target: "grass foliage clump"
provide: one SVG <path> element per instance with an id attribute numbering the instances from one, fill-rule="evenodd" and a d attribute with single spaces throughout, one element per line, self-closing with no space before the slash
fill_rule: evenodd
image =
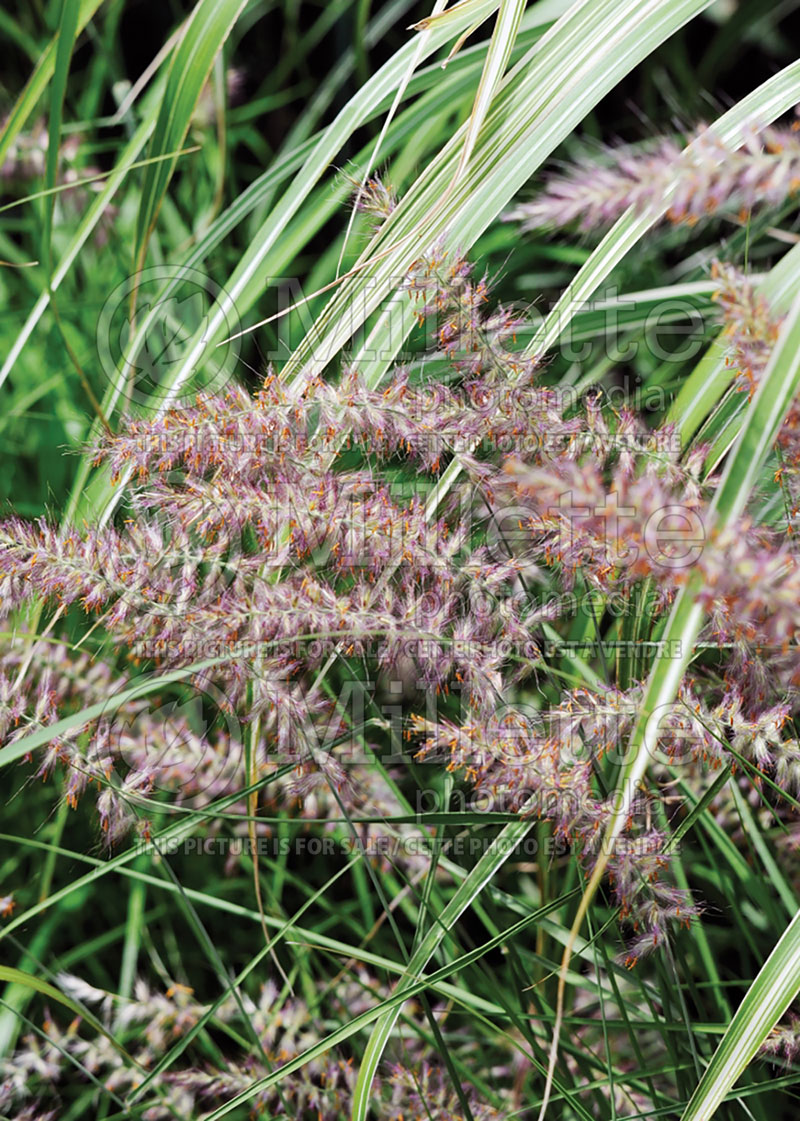
<path id="1" fill-rule="evenodd" d="M 800 65 L 792 57 L 793 3 L 767 11 L 755 0 L 494 0 L 295 3 L 201 0 L 191 9 L 62 0 L 0 16 L 9 60 L 0 89 L 2 496 L 0 523 L 0 761 L 8 781 L 0 863 L 0 1116 L 26 1119 L 292 1117 L 308 1121 L 676 1118 L 794 1116 L 800 975 L 800 557 L 800 255 L 798 226 Z"/>

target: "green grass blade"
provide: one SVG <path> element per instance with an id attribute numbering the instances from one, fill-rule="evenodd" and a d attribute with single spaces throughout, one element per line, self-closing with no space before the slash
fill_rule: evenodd
<path id="1" fill-rule="evenodd" d="M 58 36 L 56 42 L 56 51 L 51 94 L 45 174 L 45 189 L 51 190 L 56 186 L 64 100 L 74 44 L 78 32 L 80 12 L 80 0 L 63 0 Z M 45 198 L 41 256 L 48 282 L 51 270 L 51 233 L 55 199 L 52 195 Z"/>
<path id="2" fill-rule="evenodd" d="M 159 1058 L 147 1075 L 129 1096 L 128 1103 L 132 1104 L 143 1096 L 163 1071 L 168 1069 L 190 1044 L 212 1018 L 218 1008 L 235 987 L 240 986 L 247 977 L 266 957 L 277 943 L 286 937 L 291 930 L 296 929 L 297 922 L 337 880 L 352 869 L 352 861 L 335 872 L 317 891 L 313 893 L 293 915 L 285 920 L 275 920 L 279 924 L 279 929 L 255 955 L 230 984 L 223 988 L 220 994 L 206 1009 L 203 1014 L 179 1040 Z"/>
<path id="3" fill-rule="evenodd" d="M 434 924 L 425 935 L 409 961 L 405 976 L 400 980 L 395 991 L 395 996 L 412 986 L 448 932 L 477 897 L 511 853 L 515 844 L 525 836 L 532 826 L 531 820 L 508 824 L 500 833 L 494 845 L 485 853 L 463 881 Z M 384 1050 L 401 1010 L 401 1004 L 397 1003 L 380 1018 L 372 1033 L 361 1063 L 353 1098 L 352 1121 L 366 1121 L 370 1105 L 371 1086 Z"/>
<path id="4" fill-rule="evenodd" d="M 768 1035 L 800 990 L 800 912 L 797 912 L 745 995 L 682 1116 L 680 1121 L 709 1121 Z"/>
<path id="5" fill-rule="evenodd" d="M 43 291 L 32 308 L 9 350 L 0 369 L 0 386 L 2 386 L 15 365 L 27 342 L 33 333 L 50 303 L 51 293 L 58 289 L 79 257 L 80 253 L 100 221 L 106 208 L 119 189 L 132 164 L 136 163 L 138 155 L 146 143 L 153 127 L 153 121 L 145 120 L 127 143 L 114 169 L 108 176 L 101 191 L 97 194 L 79 224 L 50 279 L 50 290 Z"/>
<path id="6" fill-rule="evenodd" d="M 495 26 L 486 56 L 484 67 L 472 111 L 468 123 L 464 144 L 455 179 L 460 179 L 468 164 L 478 137 L 503 76 L 512 52 L 526 4 L 526 0 L 502 0 Z"/>
<path id="7" fill-rule="evenodd" d="M 129 866 L 139 854 L 140 848 L 132 849 L 111 861 L 103 860 L 72 850 L 46 844 L 26 836 L 0 834 L 0 840 L 30 848 L 56 851 L 74 861 L 90 865 L 96 870 L 60 893 L 59 900 L 67 898 L 72 890 L 76 891 L 109 871 L 129 879 L 144 883 L 167 895 L 177 894 L 178 888 L 173 882 Z M 292 919 L 292 930 L 300 942 L 346 958 L 350 957 L 390 973 L 402 974 L 406 966 L 364 948 L 352 946 L 314 929 L 299 927 Z M 259 925 L 262 921 L 259 913 L 223 898 L 189 888 L 184 888 L 186 897 L 215 911 Z M 488 1014 L 502 1014 L 503 1008 L 466 989 L 436 981 L 434 974 L 428 977 L 432 988 Z M 13 920 L 17 927 L 23 927 L 34 916 L 48 909 L 52 900 L 45 900 L 29 911 Z M 557 909 L 570 899 L 573 893 L 553 901 L 530 918 L 531 922 L 545 919 L 545 914 Z M 264 920 L 268 927 L 281 931 L 285 926 L 286 920 L 267 915 Z M 462 877 L 465 871 L 457 864 L 447 870 Z M 168 841 L 165 834 L 154 839 L 155 846 Z M 187 836 L 187 823 L 181 823 L 181 837 Z M 228 797 L 228 803 L 242 796 L 239 792 Z M 170 832 L 170 838 L 177 839 L 177 834 Z M 522 910 L 517 903 L 515 910 Z"/>
<path id="8" fill-rule="evenodd" d="M 38 103 L 54 73 L 59 36 L 55 36 L 43 52 L 34 71 L 8 117 L 5 128 L 0 136 L 0 166 L 4 163 L 10 148 Z M 82 0 L 74 38 L 82 31 L 101 5 L 104 0 Z"/>
<path id="9" fill-rule="evenodd" d="M 447 246 L 466 251 L 509 202 L 515 193 L 610 88 L 665 38 L 708 5 L 702 0 L 686 0 L 674 5 L 661 2 L 616 4 L 604 0 L 574 5 L 506 76 L 491 108 L 467 170 L 443 206 L 439 205 L 456 172 L 466 132 L 466 125 L 445 146 L 398 205 L 369 250 L 370 264 L 343 283 L 315 323 L 315 331 L 300 345 L 284 367 L 285 378 L 313 376 L 338 354 L 351 336 L 397 287 L 398 278 L 405 276 L 420 251 L 420 241 L 430 246 L 442 238 Z M 361 370 L 374 385 L 399 349 L 414 320 L 411 310 L 404 319 L 386 314 L 363 348 L 380 356 L 377 362 L 358 362 Z M 408 238 L 432 214 L 423 237 Z"/>
<path id="10" fill-rule="evenodd" d="M 391 996 L 373 1008 L 359 1015 L 271 1074 L 259 1080 L 208 1115 L 205 1121 L 217 1121 L 251 1099 L 257 1094 L 373 1022 L 378 1021 L 364 1056 L 354 1097 L 354 1112 L 365 1091 L 368 1097 L 371 1074 L 365 1090 L 360 1090 L 371 1055 L 377 1062 L 383 1050 L 378 1041 L 386 1032 L 388 1021 L 393 1026 L 405 1001 L 428 987 L 433 983 L 454 973 L 537 920 L 556 906 L 555 902 L 528 916 L 488 942 L 427 976 L 419 976 L 438 945 L 459 918 L 490 880 L 494 872 L 509 856 L 514 846 L 532 828 L 532 820 L 507 826 L 461 884 L 439 918 L 439 922 L 425 937 Z M 369 1108 L 368 1099 L 364 1104 L 365 1109 Z"/>
<path id="11" fill-rule="evenodd" d="M 203 87 L 208 78 L 215 58 L 245 5 L 246 0 L 201 0 L 194 9 L 173 55 L 167 75 L 165 92 L 151 142 L 149 155 L 154 156 L 176 151 L 181 148 Z M 141 264 L 165 194 L 177 162 L 176 158 L 149 165 L 144 179 L 134 242 L 134 259 Z"/>

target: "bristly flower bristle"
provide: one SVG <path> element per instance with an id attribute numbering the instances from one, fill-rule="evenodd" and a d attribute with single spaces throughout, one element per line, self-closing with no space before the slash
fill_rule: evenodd
<path id="1" fill-rule="evenodd" d="M 576 223 L 582 231 L 598 230 L 618 219 L 629 207 L 639 213 L 658 212 L 666 198 L 670 199 L 666 215 L 668 221 L 693 225 L 707 217 L 723 213 L 735 215 L 765 205 L 776 205 L 800 189 L 800 137 L 793 128 L 747 129 L 739 144 L 729 144 L 704 125 L 695 131 L 684 147 L 671 138 L 661 138 L 651 151 L 626 148 L 609 149 L 604 160 L 588 160 L 563 176 L 551 177 L 535 200 L 510 211 L 506 219 L 521 221 L 525 230 L 560 227 Z"/>

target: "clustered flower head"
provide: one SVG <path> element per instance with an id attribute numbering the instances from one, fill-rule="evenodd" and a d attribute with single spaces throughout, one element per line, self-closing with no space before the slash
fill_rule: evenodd
<path id="1" fill-rule="evenodd" d="M 596 692 L 580 688 L 567 693 L 562 702 L 543 713 L 521 712 L 513 706 L 489 721 L 474 718 L 460 726 L 413 717 L 418 735 L 422 738 L 418 758 L 447 760 L 448 769 L 462 772 L 492 809 L 535 816 L 551 823 L 554 837 L 591 867 L 596 857 L 610 811 L 610 799 L 597 788 L 594 772 L 599 760 L 619 752 L 632 728 L 642 690 L 638 685 L 626 693 L 614 688 Z M 627 830 L 617 845 L 607 867 L 621 917 L 635 936 L 629 943 L 625 958 L 629 966 L 664 942 L 673 924 L 688 925 L 700 912 L 691 895 L 669 883 L 669 860 L 664 854 L 668 835 L 650 825 L 653 810 L 649 798 L 640 798 L 629 820 Z"/>
<path id="2" fill-rule="evenodd" d="M 290 996 L 271 980 L 265 981 L 254 999 L 245 993 L 229 995 L 212 1006 L 198 1000 L 191 988 L 176 982 L 158 991 L 139 978 L 132 998 L 124 1001 L 71 974 L 58 977 L 60 989 L 95 1015 L 106 1030 L 125 1042 L 126 1053 L 113 1046 L 108 1037 L 77 1017 L 64 1026 L 47 1010 L 42 1028 L 26 1035 L 12 1057 L 0 1061 L 0 1109 L 5 1114 L 40 1119 L 59 1116 L 61 1094 L 77 1079 L 98 1082 L 118 1099 L 137 1088 L 154 1065 L 203 1021 L 209 1030 L 224 1029 L 228 1044 L 224 1067 L 210 1063 L 201 1035 L 154 1078 L 142 1104 L 144 1121 L 196 1118 L 221 1105 L 320 1042 L 326 1035 L 326 1017 L 363 1013 L 386 996 L 385 988 L 362 968 L 335 986 L 323 1006 Z M 253 1096 L 248 1105 L 253 1117 L 291 1116 L 299 1121 L 339 1121 L 351 1113 L 357 1070 L 354 1055 L 343 1048 L 327 1050 Z M 418 1035 L 409 1035 L 395 1057 L 389 1054 L 373 1087 L 373 1100 L 381 1115 L 392 1119 L 433 1118 L 437 1121 L 454 1121 L 461 1116 L 458 1094 L 442 1062 L 423 1056 L 424 1045 Z M 513 1062 L 500 1049 L 493 1090 L 494 1099 L 511 1107 Z M 476 1121 L 497 1121 L 508 1113 L 486 1101 L 473 1085 L 462 1085 Z M 475 1041 L 462 1032 L 455 1033 L 451 1045 L 467 1058 L 475 1053 Z M 413 1002 L 408 1009 L 408 1024 L 422 1028 L 421 1011 Z M 444 1011 L 437 1006 L 433 1013 L 441 1019 Z"/>
<path id="3" fill-rule="evenodd" d="M 0 587 L 5 613 L 21 607 L 33 590 L 64 609 L 73 604 L 99 615 L 110 638 L 137 657 L 171 669 L 217 653 L 219 664 L 192 678 L 194 685 L 219 688 L 242 733 L 258 720 L 260 774 L 289 761 L 297 776 L 275 787 L 302 804 L 335 790 L 353 806 L 363 797 L 331 742 L 346 744 L 349 733 L 329 698 L 309 683 L 334 650 L 346 658 L 371 658 L 384 676 L 410 665 L 419 690 L 459 696 L 463 722 L 447 739 L 469 747 L 454 761 L 521 809 L 519 768 L 481 769 L 474 743 L 504 713 L 505 729 L 521 721 L 508 692 L 539 664 L 541 623 L 559 618 L 559 607 L 531 598 L 529 580 L 546 583 L 554 572 L 564 590 L 581 583 L 604 594 L 630 593 L 645 579 L 653 583 L 655 609 L 663 611 L 691 569 L 703 567 L 714 633 L 750 645 L 793 641 L 795 601 L 793 556 L 769 544 L 731 561 L 731 549 L 752 545 L 751 535 L 715 541 L 707 507 L 714 480 L 701 483 L 703 447 L 683 458 L 672 427 L 649 430 L 627 409 L 610 414 L 596 397 L 568 416 L 556 392 L 533 382 L 535 369 L 504 348 L 517 324 L 505 312 L 488 310 L 486 282 L 472 283 L 467 262 L 434 249 L 414 266 L 407 287 L 420 312 L 444 317 L 437 344 L 458 372 L 452 384 L 416 382 L 404 367 L 373 390 L 350 368 L 335 383 L 316 379 L 295 392 L 270 372 L 255 397 L 237 388 L 153 420 L 131 419 L 95 448 L 96 464 L 108 464 L 113 479 L 134 472 L 128 514 L 115 526 L 67 530 L 12 519 L 0 524 Z M 88 786 L 96 786 L 102 831 L 112 843 L 134 828 L 149 833 L 148 817 L 132 810 L 164 786 L 212 799 L 242 777 L 244 746 L 217 728 L 211 738 L 184 723 L 175 726 L 134 707 L 121 715 L 138 723 L 116 744 L 105 720 L 93 723 L 87 748 L 75 746 L 86 725 L 50 743 L 38 771 L 43 778 L 62 766 L 69 776 L 65 796 L 72 807 Z M 558 803 L 558 831 L 589 854 L 608 813 L 585 759 L 575 764 L 558 735 L 551 736 L 537 758 L 538 779 Z M 3 718 L 13 738 L 53 722 L 82 672 L 79 668 L 53 688 L 53 661 L 38 653 L 39 679 L 27 707 L 14 687 L 13 663 L 2 678 Z M 474 489 L 465 506 L 463 488 L 434 521 L 420 492 L 400 494 L 375 474 L 377 465 L 399 455 L 434 477 L 450 457 L 459 458 Z M 739 693 L 749 719 L 758 719 L 757 656 L 729 669 L 728 689 Z M 361 204 L 386 218 L 392 207 L 390 191 L 369 183 Z M 622 910 L 633 914 L 630 877 L 623 877 Z M 138 751 L 159 738 L 181 749 Z M 767 320 L 752 299 L 756 338 Z M 127 764 L 120 784 L 108 782 L 122 757 Z M 581 791 L 580 812 L 563 793 Z M 742 300 L 721 300 L 730 316 Z"/>
<path id="4" fill-rule="evenodd" d="M 719 282 L 713 298 L 719 303 L 723 325 L 723 339 L 727 345 L 726 364 L 735 370 L 737 387 L 752 396 L 765 368 L 780 329 L 780 318 L 775 316 L 766 300 L 749 277 L 728 263 L 714 261 L 712 265 L 712 278 Z"/>
<path id="5" fill-rule="evenodd" d="M 668 198 L 667 220 L 692 225 L 709 216 L 725 213 L 737 216 L 762 205 L 775 205 L 794 195 L 800 186 L 800 141 L 794 125 L 789 127 L 748 128 L 739 144 L 724 141 L 713 129 L 702 125 L 696 130 L 685 147 L 671 138 L 659 138 L 649 150 L 632 147 L 610 148 L 601 159 L 587 160 L 561 176 L 550 177 L 534 200 L 520 205 L 506 216 L 510 220 L 520 220 L 526 230 L 567 226 L 575 223 L 586 232 L 607 226 L 631 206 L 637 213 L 658 212 Z"/>
<path id="6" fill-rule="evenodd" d="M 541 818 L 587 873 L 595 866 L 613 805 L 606 778 L 618 768 L 641 704 L 649 654 L 622 681 L 551 687 L 546 650 L 554 625 L 572 621 L 578 592 L 593 595 L 592 641 L 598 646 L 611 597 L 633 604 L 645 593 L 648 623 L 659 620 L 691 576 L 708 619 L 702 638 L 726 654 L 698 663 L 660 724 L 652 784 L 639 792 L 608 864 L 610 894 L 626 931 L 625 963 L 632 967 L 700 914 L 701 904 L 673 882 L 669 844 L 673 802 L 665 826 L 660 786 L 680 763 L 688 786 L 700 790 L 719 766 L 742 763 L 790 796 L 800 792 L 800 749 L 790 726 L 800 682 L 800 574 L 792 541 L 745 516 L 723 533 L 715 525 L 712 503 L 717 476 L 705 477 L 705 446 L 684 452 L 672 425 L 649 428 L 631 409 L 612 410 L 597 395 L 575 405 L 539 381 L 539 363 L 514 350 L 520 315 L 490 304 L 487 278 L 476 280 L 467 261 L 438 245 L 415 261 L 405 287 L 423 324 L 434 321 L 437 358 L 449 365 L 448 381 L 427 381 L 413 364 L 393 371 L 375 388 L 347 365 L 336 378 L 289 387 L 270 370 L 255 396 L 236 386 L 155 418 L 130 418 L 93 448 L 95 463 L 128 488 L 124 512 L 109 526 L 64 527 L 12 517 L 0 522 L 0 613 L 17 622 L 34 594 L 60 617 L 94 615 L 106 644 L 97 658 L 19 631 L 0 657 L 0 733 L 11 743 L 77 712 L 75 725 L 26 762 L 40 780 L 58 775 L 69 807 L 93 790 L 101 832 L 109 845 L 137 833 L 147 840 L 164 791 L 178 804 L 206 807 L 230 793 L 225 818 L 235 837 L 269 831 L 266 823 L 251 824 L 241 789 L 265 777 L 262 805 L 340 831 L 343 816 L 401 817 L 403 771 L 378 769 L 362 759 L 383 752 L 388 721 L 352 717 L 324 685 L 332 664 L 391 681 L 412 677 L 415 698 L 400 705 L 404 732 L 419 762 L 439 763 L 498 811 Z M 615 172 L 551 191 L 551 212 L 596 223 L 628 205 L 645 206 L 672 162 L 683 176 L 671 216 L 689 218 L 728 198 L 788 189 L 797 142 L 793 132 L 754 136 L 722 171 L 719 141 L 701 132 L 685 158 L 665 148 L 643 165 L 627 155 Z M 145 1117 L 188 1116 L 244 1089 L 318 1040 L 312 1009 L 269 988 L 245 1008 L 259 1047 L 218 1069 L 203 1064 L 166 1071 Z M 65 1051 L 121 1092 L 138 1078 L 101 1039 L 89 1045 L 74 1025 L 62 1032 L 51 1025 L 9 1061 L 5 1094 L 22 1100 L 27 1077 L 56 1084 Z M 740 274 L 719 265 L 719 297 L 737 376 L 756 385 L 775 337 L 777 318 Z M 353 1067 L 340 1057 L 315 1061 L 256 1100 L 259 1110 L 335 1119 L 353 1094 Z M 116 1010 L 123 1025 L 142 1029 L 145 1069 L 205 1013 L 180 986 L 160 997 L 140 985 L 134 1001 Z M 440 1064 L 395 1066 L 382 1087 L 388 1117 L 456 1118 L 461 1107 Z M 182 688 L 202 694 L 217 716 L 209 723 L 169 702 L 166 692 L 113 704 L 144 668 L 155 675 L 182 670 Z M 395 206 L 391 191 L 375 179 L 361 193 L 359 205 L 381 222 Z M 449 463 L 461 465 L 464 479 L 440 505 L 430 496 Z M 475 1121 L 501 1116 L 466 1090 Z M 81 1001 L 102 1004 L 100 991 L 69 981 Z M 403 871 L 419 881 L 427 861 L 407 857 Z M 213 1012 L 220 1022 L 240 1014 L 229 1001 Z M 103 716 L 80 720 L 81 710 L 103 701 Z M 372 822 L 360 835 L 364 844 L 386 829 Z M 792 418 L 780 439 L 791 453 Z M 212 815 L 205 828 L 211 836 L 223 828 Z"/>
<path id="7" fill-rule="evenodd" d="M 771 1057 L 775 1059 L 782 1059 L 787 1067 L 791 1067 L 800 1053 L 800 1017 L 795 1013 L 791 1013 L 784 1024 L 779 1025 L 771 1031 L 759 1049 L 759 1053 L 765 1057 Z"/>
<path id="8" fill-rule="evenodd" d="M 648 576 L 658 576 L 658 589 L 666 599 L 699 557 L 705 538 L 701 476 L 703 448 L 681 464 L 675 431 L 671 426 L 650 432 L 627 410 L 619 412 L 612 429 L 595 401 L 588 402 L 584 430 L 579 436 L 546 452 L 532 463 L 514 457 L 505 463 L 505 480 L 497 485 L 498 494 L 510 494 L 522 530 L 529 534 L 533 558 L 549 567 L 557 566 L 563 585 L 570 590 L 578 578 L 605 590 L 629 585 Z"/>
<path id="9" fill-rule="evenodd" d="M 713 297 L 720 305 L 722 328 L 721 338 L 725 351 L 725 364 L 735 372 L 734 390 L 746 392 L 752 397 L 762 378 L 784 318 L 768 301 L 754 279 L 730 264 L 717 261 L 712 263 L 712 277 L 719 283 Z M 796 399 L 791 405 L 778 433 L 777 442 L 780 460 L 775 479 L 783 491 L 789 537 L 795 532 L 794 521 L 800 509 L 800 407 Z"/>

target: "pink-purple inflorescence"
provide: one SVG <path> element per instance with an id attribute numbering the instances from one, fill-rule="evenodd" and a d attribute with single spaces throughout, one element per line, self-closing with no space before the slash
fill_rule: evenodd
<path id="1" fill-rule="evenodd" d="M 595 230 L 616 221 L 629 207 L 639 214 L 652 213 L 657 217 L 663 214 L 670 222 L 693 225 L 704 218 L 721 213 L 745 217 L 751 208 L 782 203 L 800 189 L 800 136 L 794 127 L 747 128 L 736 144 L 726 141 L 710 127 L 701 126 L 689 138 L 685 146 L 670 138 L 661 138 L 648 149 L 625 147 L 608 149 L 601 158 L 587 160 L 565 174 L 549 178 L 535 200 L 520 205 L 506 216 L 511 220 L 520 220 L 525 229 L 553 228 L 576 224 L 583 231 Z"/>
<path id="2" fill-rule="evenodd" d="M 0 523 L 0 602 L 6 618 L 37 596 L 60 614 L 90 612 L 101 626 L 108 652 L 97 657 L 20 632 L 0 658 L 0 732 L 10 745 L 74 712 L 76 720 L 28 760 L 35 778 L 61 777 L 64 799 L 73 809 L 91 788 L 106 843 L 152 835 L 155 791 L 181 806 L 208 807 L 225 798 L 225 823 L 210 810 L 206 836 L 247 834 L 245 788 L 254 776 L 269 779 L 260 803 L 341 831 L 342 812 L 371 819 L 359 839 L 430 837 L 429 829 L 390 821 L 407 813 L 405 765 L 441 764 L 492 811 L 538 817 L 589 874 L 613 808 L 600 768 L 621 763 L 654 654 L 620 655 L 617 680 L 574 685 L 576 664 L 556 627 L 590 611 L 594 639 L 611 602 L 660 620 L 691 573 L 702 573 L 703 644 L 725 655 L 695 664 L 659 725 L 657 756 L 608 864 L 609 889 L 628 938 L 623 960 L 631 967 L 697 918 L 702 906 L 672 875 L 669 830 L 684 809 L 672 792 L 674 768 L 699 799 L 722 767 L 759 790 L 768 781 L 780 815 L 800 793 L 800 747 L 791 730 L 800 676 L 800 574 L 791 526 L 800 456 L 794 409 L 779 434 L 788 523 L 765 529 L 748 514 L 723 532 L 714 524 L 712 502 L 718 474 L 706 471 L 708 446 L 698 441 L 687 452 L 674 425 L 651 428 L 632 410 L 609 408 L 599 393 L 577 404 L 542 382 L 542 362 L 515 346 L 525 319 L 510 308 L 490 308 L 488 286 L 464 259 L 437 246 L 416 262 L 404 285 L 450 374 L 447 381 L 421 379 L 415 366 L 396 368 L 376 388 L 352 368 L 290 388 L 271 370 L 254 396 L 236 386 L 154 419 L 130 418 L 93 448 L 95 463 L 131 490 L 126 514 L 107 526 L 75 528 L 11 518 Z M 609 221 L 630 205 L 642 210 L 680 174 L 669 217 L 688 221 L 735 199 L 737 207 L 794 190 L 800 166 L 800 144 L 792 131 L 771 130 L 732 152 L 709 132 L 698 133 L 687 154 L 665 142 L 652 156 L 625 155 L 611 168 L 558 180 L 523 216 L 528 226 L 579 221 L 587 229 Z M 187 1116 L 235 1095 L 317 1041 L 313 1010 L 270 992 L 247 1012 L 263 1056 L 230 1061 L 222 1071 L 205 1065 L 169 1068 L 145 1117 Z M 723 346 L 734 391 L 756 389 L 779 330 L 780 317 L 748 278 L 728 265 L 716 265 Z M 92 1043 L 49 1022 L 44 1043 L 31 1036 L 3 1073 L 7 1099 L 25 1101 L 25 1079 L 56 1086 L 67 1052 L 116 1090 L 132 1090 L 134 1075 L 99 1038 Z M 264 1114 L 339 1118 L 353 1094 L 353 1068 L 341 1057 L 311 1062 L 255 1100 Z M 456 1118 L 461 1105 L 446 1072 L 418 1056 L 414 1074 L 400 1061 L 382 1073 L 383 1117 Z M 363 711 L 357 724 L 324 684 L 331 663 L 363 667 L 399 698 L 401 762 L 378 767 L 390 718 Z M 145 1069 L 205 1012 L 179 985 L 163 998 L 141 988 L 115 1022 L 147 1025 L 139 1061 Z M 161 701 L 160 691 L 130 695 L 144 668 L 157 677 L 175 670 L 218 714 L 210 723 Z M 360 207 L 381 223 L 395 207 L 391 191 L 374 179 L 360 195 Z M 419 883 L 429 861 L 400 844 L 391 859 Z M 553 641 L 569 678 L 545 705 Z M 451 463 L 461 467 L 461 481 L 436 502 L 431 494 Z M 476 1121 L 507 1115 L 476 1097 L 469 1106 Z M 768 1044 L 792 1059 L 795 1027 Z M 75 996 L 94 1005 L 103 996 L 75 981 Z M 723 818 L 731 805 L 718 793 L 713 810 Z M 108 706 L 101 716 L 80 717 L 92 705 Z M 244 744 L 255 737 L 250 773 Z M 235 1017 L 234 1003 L 212 1014 Z"/>

